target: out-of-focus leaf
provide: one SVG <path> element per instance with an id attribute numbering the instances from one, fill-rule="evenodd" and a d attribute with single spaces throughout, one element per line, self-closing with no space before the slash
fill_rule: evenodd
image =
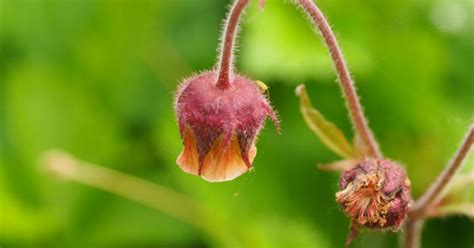
<path id="1" fill-rule="evenodd" d="M 325 118 L 318 110 L 313 107 L 311 102 L 307 93 L 304 85 L 299 85 L 296 89 L 296 94 L 300 99 L 300 109 L 306 122 L 309 127 L 321 140 L 324 145 L 334 152 L 342 157 L 347 158 L 354 157 L 355 155 L 354 149 L 345 137 L 342 131 L 336 126 Z"/>
<path id="2" fill-rule="evenodd" d="M 456 193 L 461 192 L 465 190 L 470 186 L 474 184 L 474 170 L 471 171 L 467 173 L 459 174 L 453 181 L 453 183 L 450 190 L 448 194 Z"/>
<path id="3" fill-rule="evenodd" d="M 463 202 L 463 203 L 450 204 L 448 205 L 439 207 L 427 213 L 427 216 L 433 218 L 439 218 L 451 216 L 456 215 L 463 215 L 469 217 L 470 219 L 474 219 L 474 203 L 467 202 Z"/>
<path id="4" fill-rule="evenodd" d="M 453 180 L 450 187 L 447 189 L 446 193 L 441 201 L 445 204 L 452 204 L 467 201 L 473 201 L 469 197 L 470 191 L 473 189 L 472 186 L 474 183 L 474 170 L 468 172 L 457 175 Z"/>

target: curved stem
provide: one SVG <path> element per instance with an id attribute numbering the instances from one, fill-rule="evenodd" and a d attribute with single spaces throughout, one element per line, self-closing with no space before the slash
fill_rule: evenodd
<path id="1" fill-rule="evenodd" d="M 426 212 L 440 200 L 445 192 L 447 187 L 454 176 L 459 171 L 468 155 L 471 148 L 474 142 L 474 125 L 471 125 L 460 147 L 444 170 L 420 198 L 410 209 L 408 215 L 409 219 L 405 226 L 405 233 L 404 248 L 416 248 L 420 247 L 421 241 L 421 234 L 423 221 L 426 217 Z"/>
<path id="2" fill-rule="evenodd" d="M 113 169 L 90 163 L 78 159 L 66 152 L 59 150 L 52 150 L 44 153 L 42 162 L 45 170 L 64 180 L 78 183 L 102 190 L 136 202 L 182 221 L 195 227 L 207 233 L 215 240 L 229 240 L 229 237 L 240 240 L 245 244 L 252 241 L 249 237 L 245 228 L 241 228 L 233 223 L 221 217 L 216 211 L 212 211 L 196 201 L 187 196 L 168 187 L 157 184 L 132 175 L 129 175 Z M 249 243 L 247 246 L 253 247 L 252 243 Z M 231 233 L 227 230 L 233 230 Z"/>
<path id="3" fill-rule="evenodd" d="M 226 22 L 222 40 L 221 50 L 218 67 L 218 73 L 219 71 L 218 79 L 216 84 L 218 88 L 225 89 L 230 86 L 230 76 L 233 64 L 233 53 L 234 45 L 236 37 L 237 28 L 240 21 L 240 17 L 243 11 L 249 2 L 249 0 L 236 0 L 235 3 L 231 9 Z"/>
<path id="4" fill-rule="evenodd" d="M 440 199 L 443 195 L 447 186 L 455 174 L 459 171 L 462 166 L 464 161 L 468 155 L 474 141 L 474 125 L 471 125 L 460 147 L 441 174 L 438 177 L 431 185 L 428 189 L 419 199 L 410 210 L 410 214 L 412 218 L 417 218 L 423 216 L 424 212 Z"/>
<path id="5" fill-rule="evenodd" d="M 320 9 L 316 6 L 312 0 L 297 0 L 298 3 L 316 25 L 328 47 L 332 59 L 335 66 L 342 89 L 350 111 L 351 119 L 356 130 L 359 134 L 361 138 L 368 147 L 369 155 L 378 158 L 382 158 L 382 155 L 372 132 L 369 127 L 358 98 L 354 84 L 350 76 L 346 63 L 334 34 L 326 19 Z"/>
<path id="6" fill-rule="evenodd" d="M 45 153 L 43 162 L 46 170 L 61 178 L 69 181 L 73 181 L 109 192 L 137 202 L 183 221 L 204 230 L 209 230 L 204 221 L 208 216 L 203 208 L 191 199 L 186 196 L 167 187 L 152 183 L 137 177 L 129 175 L 104 167 L 82 161 L 63 151 L 52 151 Z"/>

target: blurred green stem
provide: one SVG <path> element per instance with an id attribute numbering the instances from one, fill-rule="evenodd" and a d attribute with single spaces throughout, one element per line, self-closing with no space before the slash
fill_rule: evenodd
<path id="1" fill-rule="evenodd" d="M 221 216 L 218 212 L 205 208 L 186 196 L 169 188 L 114 170 L 101 166 L 82 161 L 63 151 L 50 151 L 45 153 L 42 161 L 47 171 L 48 171 L 63 179 L 79 183 L 109 192 L 144 205 L 189 224 L 202 230 L 219 242 L 223 242 L 224 246 L 228 240 L 237 240 L 246 247 L 254 247 L 256 241 L 251 233 L 246 229 L 234 224 Z"/>
<path id="2" fill-rule="evenodd" d="M 75 158 L 71 155 L 62 151 L 50 151 L 45 154 L 43 162 L 47 170 L 66 180 L 73 181 L 119 195 L 125 198 L 130 199 L 183 221 L 201 229 L 207 229 L 205 218 L 205 213 L 201 207 L 189 198 L 181 194 L 166 187 L 158 185 L 130 175 L 104 167 L 81 161 Z"/>
<path id="3" fill-rule="evenodd" d="M 324 15 L 312 0 L 298 0 L 297 2 L 311 19 L 319 30 L 328 48 L 337 72 L 341 87 L 348 105 L 351 119 L 356 130 L 368 148 L 369 155 L 375 158 L 383 158 L 382 154 L 372 132 L 369 127 L 356 91 L 353 80 L 352 80 L 346 63 L 340 47 L 330 26 Z"/>

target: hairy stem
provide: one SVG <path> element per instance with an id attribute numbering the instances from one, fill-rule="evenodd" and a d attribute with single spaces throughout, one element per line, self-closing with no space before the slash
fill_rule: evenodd
<path id="1" fill-rule="evenodd" d="M 137 202 L 154 209 L 174 217 L 182 221 L 202 229 L 208 228 L 205 224 L 206 215 L 202 208 L 189 198 L 169 188 L 152 183 L 136 177 L 132 176 L 104 167 L 81 161 L 66 153 L 61 151 L 50 151 L 45 154 L 43 163 L 48 171 L 66 180 L 73 181 L 109 192 Z"/>
<path id="2" fill-rule="evenodd" d="M 469 153 L 474 141 L 474 125 L 471 125 L 461 145 L 453 157 L 443 171 L 438 177 L 431 185 L 425 193 L 419 198 L 411 209 L 409 213 L 412 218 L 418 218 L 422 216 L 426 210 L 432 206 L 437 201 L 442 198 L 446 188 L 450 182 L 453 177 L 460 169 Z"/>
<path id="3" fill-rule="evenodd" d="M 243 11 L 249 2 L 249 0 L 236 0 L 232 8 L 231 9 L 225 24 L 225 28 L 223 34 L 221 49 L 218 67 L 219 74 L 216 86 L 224 90 L 230 86 L 230 75 L 233 69 L 233 53 L 234 45 L 236 38 L 237 29 L 239 24 L 241 15 Z"/>
<path id="4" fill-rule="evenodd" d="M 369 155 L 376 158 L 382 158 L 382 155 L 372 132 L 369 127 L 355 89 L 354 83 L 350 76 L 347 65 L 343 56 L 341 50 L 333 32 L 328 22 L 319 8 L 314 3 L 312 0 L 298 0 L 297 2 L 316 25 L 320 32 L 329 50 L 329 52 L 334 63 L 343 92 L 348 105 L 351 119 L 356 130 L 359 134 L 361 138 L 368 148 Z"/>
<path id="5" fill-rule="evenodd" d="M 404 228 L 405 233 L 404 248 L 419 248 L 421 244 L 421 236 L 423 220 L 427 217 L 426 215 L 432 206 L 436 205 L 439 200 L 441 200 L 446 191 L 447 187 L 452 179 L 461 168 L 470 151 L 474 142 L 474 125 L 471 125 L 461 145 L 455 154 L 441 174 L 438 177 L 431 185 L 428 189 L 410 209 L 408 215 L 409 220 L 407 222 Z"/>

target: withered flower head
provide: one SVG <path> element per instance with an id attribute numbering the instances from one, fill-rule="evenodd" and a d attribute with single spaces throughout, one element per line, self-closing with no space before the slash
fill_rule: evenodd
<path id="1" fill-rule="evenodd" d="M 176 112 L 181 135 L 184 141 L 184 148 L 177 160 L 177 164 L 187 173 L 201 176 L 205 179 L 212 182 L 232 180 L 250 169 L 256 153 L 255 140 L 267 116 L 271 117 L 278 128 L 278 123 L 270 105 L 254 81 L 236 74 L 230 79 L 229 87 L 223 89 L 217 86 L 218 74 L 214 71 L 209 71 L 198 75 L 183 82 L 176 95 Z"/>
<path id="2" fill-rule="evenodd" d="M 336 200 L 344 210 L 346 214 L 351 220 L 352 225 L 364 227 L 381 229 L 386 228 L 397 229 L 406 217 L 410 200 L 410 182 L 403 168 L 395 162 L 387 160 L 369 159 L 360 162 L 355 166 L 345 171 L 341 176 L 339 184 L 341 190 L 336 193 Z"/>

